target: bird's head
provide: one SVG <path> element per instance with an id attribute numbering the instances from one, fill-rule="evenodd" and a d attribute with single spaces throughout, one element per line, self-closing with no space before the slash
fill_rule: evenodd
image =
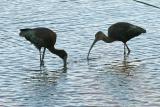
<path id="1" fill-rule="evenodd" d="M 30 33 L 32 29 L 27 28 L 25 29 L 20 29 L 20 31 L 19 35 L 22 37 L 24 37 Z"/>
<path id="2" fill-rule="evenodd" d="M 95 35 L 95 38 L 96 42 L 100 40 L 104 40 L 105 36 L 105 35 L 102 31 L 98 31 Z"/>
<path id="3" fill-rule="evenodd" d="M 102 40 L 104 40 L 105 36 L 105 35 L 102 31 L 98 31 L 95 35 L 95 39 L 92 44 L 89 50 L 87 58 L 88 60 L 90 52 L 93 47 L 97 41 Z"/>
<path id="4" fill-rule="evenodd" d="M 67 56 L 68 56 L 66 51 L 64 50 L 59 50 L 58 54 L 59 52 L 58 56 L 63 59 L 64 65 L 65 68 L 67 64 Z"/>

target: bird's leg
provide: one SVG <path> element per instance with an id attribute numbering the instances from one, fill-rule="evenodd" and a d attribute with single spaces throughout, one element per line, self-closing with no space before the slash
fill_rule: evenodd
<path id="1" fill-rule="evenodd" d="M 40 59 L 40 68 L 41 66 L 41 59 L 42 61 L 41 54 L 41 48 L 39 49 Z"/>
<path id="2" fill-rule="evenodd" d="M 127 46 L 128 52 L 128 56 L 130 54 L 130 50 L 126 43 L 125 44 L 126 48 Z"/>
<path id="3" fill-rule="evenodd" d="M 44 64 L 44 57 L 46 48 L 44 48 L 42 56 L 42 62 L 41 62 L 43 66 Z"/>
<path id="4" fill-rule="evenodd" d="M 124 56 L 126 53 L 125 42 L 124 45 Z"/>

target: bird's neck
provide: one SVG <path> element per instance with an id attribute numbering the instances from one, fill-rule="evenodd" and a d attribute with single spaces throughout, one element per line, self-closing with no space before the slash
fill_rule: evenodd
<path id="1" fill-rule="evenodd" d="M 104 36 L 102 40 L 107 43 L 110 43 L 114 41 L 114 40 L 107 36 Z"/>
<path id="2" fill-rule="evenodd" d="M 52 48 L 48 48 L 49 51 L 54 54 L 58 55 L 60 58 L 61 52 L 61 50 L 59 49 L 57 49 L 53 47 Z"/>

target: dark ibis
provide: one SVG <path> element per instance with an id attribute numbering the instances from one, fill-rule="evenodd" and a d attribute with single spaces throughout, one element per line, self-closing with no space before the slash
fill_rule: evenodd
<path id="1" fill-rule="evenodd" d="M 127 45 L 127 41 L 128 41 L 133 38 L 140 35 L 140 34 L 145 33 L 146 33 L 146 30 L 145 29 L 135 25 L 125 22 L 118 22 L 112 25 L 108 28 L 108 36 L 105 35 L 102 31 L 98 31 L 95 35 L 95 39 L 90 48 L 88 54 L 87 58 L 88 60 L 89 56 L 91 50 L 97 41 L 102 40 L 107 43 L 111 43 L 115 41 L 120 41 L 124 43 L 124 55 L 125 53 L 125 47 L 127 47 L 128 51 L 128 55 L 130 52 L 130 50 L 128 46 Z"/>
<path id="2" fill-rule="evenodd" d="M 46 48 L 52 53 L 58 55 L 62 60 L 63 58 L 64 66 L 65 68 L 66 66 L 67 58 L 67 54 L 65 50 L 56 49 L 54 45 L 55 45 L 57 36 L 55 32 L 47 28 L 39 27 L 31 29 L 30 28 L 22 29 L 20 29 L 20 34 L 18 34 L 22 37 L 26 37 L 24 38 L 29 41 L 39 50 L 40 56 L 40 65 L 41 67 L 44 63 L 43 59 L 44 59 L 45 52 Z M 41 50 L 42 46 L 44 48 L 43 52 L 41 55 Z"/>

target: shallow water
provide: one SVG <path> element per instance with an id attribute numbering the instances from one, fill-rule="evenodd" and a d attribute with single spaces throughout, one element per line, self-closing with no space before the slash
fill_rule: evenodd
<path id="1" fill-rule="evenodd" d="M 159 36 L 160 18 L 159 14 L 160 10 L 140 4 L 130 0 L 37 0 L 1 0 L 0 5 L 0 57 L 0 106 L 5 107 L 39 107 L 86 106 L 95 106 L 138 107 L 149 107 L 153 106 L 156 107 L 160 106 L 160 54 L 160 40 Z M 68 64 L 68 68 L 64 74 L 62 60 L 48 51 L 46 51 L 45 62 L 45 66 L 40 72 L 39 63 L 39 54 L 37 49 L 23 38 L 19 37 L 19 28 L 28 28 L 41 27 L 39 26 L 51 28 L 56 32 L 58 36 L 56 46 L 58 48 L 64 49 L 69 53 Z M 93 48 L 91 52 L 89 61 L 86 60 L 88 50 L 94 39 L 94 34 L 100 30 L 107 34 L 107 28 L 112 24 L 119 21 L 125 21 L 146 28 L 147 33 L 135 38 L 127 43 L 131 50 L 131 54 L 127 57 L 124 57 L 123 52 L 123 44 L 120 42 L 116 42 L 109 44 L 99 41 Z M 158 6 L 160 3 L 152 0 L 152 4 L 156 4 Z"/>

